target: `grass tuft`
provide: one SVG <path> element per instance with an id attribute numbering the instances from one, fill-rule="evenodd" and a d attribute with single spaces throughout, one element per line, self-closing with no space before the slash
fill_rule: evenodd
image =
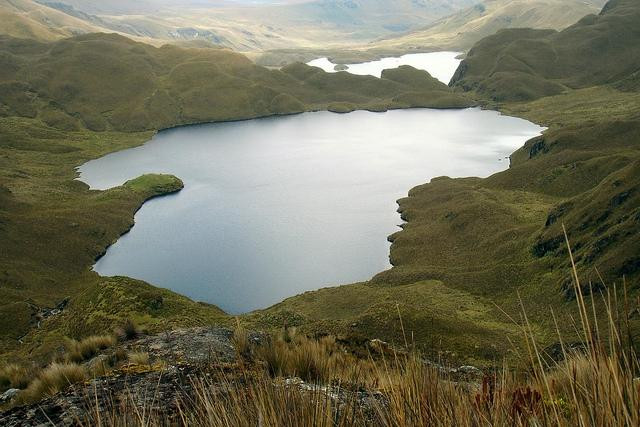
<path id="1" fill-rule="evenodd" d="M 145 352 L 133 352 L 128 354 L 128 361 L 133 364 L 138 365 L 149 365 L 149 359 L 150 361 L 149 353 Z"/>
<path id="2" fill-rule="evenodd" d="M 20 396 L 20 400 L 25 403 L 34 402 L 46 397 L 49 397 L 66 388 L 71 385 L 85 381 L 87 378 L 87 371 L 81 366 L 74 363 L 53 363 L 45 368 Z"/>
<path id="3" fill-rule="evenodd" d="M 127 319 L 122 326 L 116 329 L 115 333 L 120 341 L 126 341 L 134 339 L 141 335 L 141 331 L 137 324 L 131 319 Z"/>
<path id="4" fill-rule="evenodd" d="M 0 390 L 4 390 L 10 388 L 22 389 L 26 388 L 33 378 L 34 374 L 34 369 L 29 369 L 23 366 L 15 364 L 8 364 L 0 367 Z"/>
<path id="5" fill-rule="evenodd" d="M 99 351 L 104 350 L 113 346 L 117 343 L 116 338 L 110 335 L 103 335 L 101 336 L 93 336 L 86 338 L 81 341 L 72 340 L 68 340 L 66 345 L 67 349 L 66 360 L 71 362 L 78 363 L 88 360 L 94 357 Z"/>

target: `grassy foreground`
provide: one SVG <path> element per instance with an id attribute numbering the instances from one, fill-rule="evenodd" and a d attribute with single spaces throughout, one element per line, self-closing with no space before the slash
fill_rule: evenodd
<path id="1" fill-rule="evenodd" d="M 603 310 L 597 315 L 595 305 L 584 298 L 577 271 L 573 269 L 573 286 L 578 296 L 573 305 L 579 315 L 575 331 L 584 339 L 581 346 L 565 343 L 556 322 L 557 339 L 562 343 L 552 352 L 541 350 L 525 312 L 515 324 L 524 351 L 518 354 L 519 362 L 483 372 L 471 367 L 450 368 L 428 361 L 408 340 L 398 348 L 378 340 L 368 341 L 364 347 L 346 345 L 333 337 L 309 338 L 289 328 L 257 340 L 238 322 L 231 338 L 236 357 L 232 363 L 212 359 L 196 366 L 187 362 L 177 362 L 180 370 L 191 373 L 179 384 L 169 385 L 177 379 L 170 374 L 174 361 L 151 359 L 149 353 L 128 352 L 119 347 L 114 336 L 94 336 L 81 341 L 68 341 L 65 352 L 41 371 L 30 372 L 15 364 L 0 370 L 0 383 L 24 384 L 17 398 L 23 404 L 46 399 L 31 407 L 36 413 L 28 421 L 34 423 L 46 416 L 51 423 L 70 418 L 76 425 L 141 426 L 249 426 L 253 425 L 340 426 L 364 425 L 397 426 L 431 425 L 436 426 L 633 426 L 640 422 L 640 396 L 636 377 L 640 368 L 630 337 L 628 301 L 616 301 L 611 293 L 601 296 Z M 118 340 L 134 339 L 140 332 L 130 323 L 117 332 Z M 24 409 L 15 408 L 0 416 L 0 421 L 12 423 L 25 415 Z M 95 386 L 102 381 L 125 381 L 124 389 L 116 390 Z M 73 402 L 73 411 L 60 413 L 57 407 L 69 408 L 66 398 Z M 156 379 L 141 388 L 139 384 L 146 375 Z M 171 401 L 163 400 L 168 393 Z M 170 379 L 163 379 L 163 371 Z"/>

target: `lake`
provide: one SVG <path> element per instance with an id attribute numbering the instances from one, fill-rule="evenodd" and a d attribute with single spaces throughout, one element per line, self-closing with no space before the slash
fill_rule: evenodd
<path id="1" fill-rule="evenodd" d="M 135 216 L 136 225 L 107 251 L 94 267 L 102 276 L 123 275 L 138 278 L 198 300 L 215 304 L 230 313 L 240 313 L 269 306 L 290 296 L 322 287 L 366 280 L 376 273 L 389 268 L 387 236 L 398 230 L 397 199 L 407 195 L 408 190 L 437 176 L 487 176 L 508 167 L 508 155 L 544 129 L 520 119 L 478 109 L 450 110 L 411 109 L 376 113 L 361 111 L 345 114 L 321 112 L 237 122 L 191 126 L 162 131 L 143 146 L 113 153 L 80 166 L 80 179 L 96 189 L 107 189 L 145 173 L 171 173 L 183 179 L 185 187 L 180 193 L 148 201 Z"/>
<path id="2" fill-rule="evenodd" d="M 458 58 L 461 54 L 460 52 L 434 52 L 432 53 L 426 53 L 408 54 L 398 57 L 389 57 L 374 61 L 355 64 L 343 64 L 347 67 L 346 71 L 352 74 L 363 75 L 371 75 L 380 78 L 384 69 L 396 68 L 402 65 L 409 65 L 415 68 L 427 71 L 435 78 L 446 84 L 448 84 L 461 62 Z M 332 63 L 328 58 L 319 58 L 307 63 L 309 65 L 321 68 L 326 72 L 335 73 L 336 64 Z"/>

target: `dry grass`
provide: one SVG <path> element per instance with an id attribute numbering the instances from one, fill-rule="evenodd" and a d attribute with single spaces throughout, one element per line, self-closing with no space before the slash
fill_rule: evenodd
<path id="1" fill-rule="evenodd" d="M 424 426 L 634 426 L 640 425 L 640 386 L 635 379 L 640 367 L 629 336 L 627 303 L 617 304 L 615 286 L 612 294 L 584 296 L 574 267 L 579 325 L 576 332 L 582 335 L 582 351 L 569 351 L 563 346 L 564 361 L 554 362 L 540 350 L 525 313 L 519 323 L 527 353 L 523 354 L 525 370 L 510 367 L 485 375 L 480 383 L 471 383 L 451 377 L 426 362 L 414 351 L 364 361 L 344 352 L 332 338 L 313 340 L 288 331 L 251 351 L 252 356 L 263 369 L 247 368 L 246 360 L 239 365 L 240 374 L 230 375 L 223 370 L 217 374 L 199 376 L 194 381 L 194 395 L 185 398 L 174 413 L 156 413 L 150 408 L 137 407 L 135 398 L 99 421 L 104 425 L 267 426 L 345 426 L 349 425 Z M 602 298 L 605 309 L 599 313 L 595 310 L 595 298 Z M 289 380 L 294 375 L 314 382 L 305 384 Z M 87 420 L 88 426 L 96 421 L 94 417 Z M 355 387 L 350 381 L 358 379 Z"/>
<path id="2" fill-rule="evenodd" d="M 128 354 L 128 359 L 129 363 L 135 364 L 138 365 L 149 365 L 150 358 L 148 353 L 146 352 L 134 352 Z"/>
<path id="3" fill-rule="evenodd" d="M 101 351 L 114 346 L 117 342 L 115 337 L 110 335 L 104 335 L 100 336 L 91 336 L 80 341 L 72 340 L 68 340 L 66 344 L 66 349 L 67 351 L 65 357 L 67 361 L 78 363 L 91 359 L 93 357 Z"/>
<path id="4" fill-rule="evenodd" d="M 259 346 L 253 350 L 256 358 L 264 363 L 269 374 L 273 377 L 298 377 L 303 380 L 318 383 L 340 382 L 345 383 L 370 385 L 374 372 L 374 366 L 371 360 L 359 358 L 348 352 L 336 343 L 335 338 L 329 336 L 318 339 L 311 339 L 305 336 L 295 334 L 295 329 L 286 329 L 280 335 Z"/>
<path id="5" fill-rule="evenodd" d="M 8 364 L 0 367 L 0 390 L 11 388 L 22 389 L 27 387 L 27 386 L 32 380 L 37 371 L 34 369 L 15 364 Z"/>
<path id="6" fill-rule="evenodd" d="M 26 390 L 19 395 L 20 402 L 34 402 L 43 398 L 51 396 L 73 384 L 84 382 L 87 378 L 87 372 L 83 367 L 74 363 L 52 363 L 39 374 L 37 378 L 30 383 Z"/>
<path id="7" fill-rule="evenodd" d="M 235 349 L 237 353 L 240 357 L 247 358 L 251 357 L 252 348 L 248 332 L 244 326 L 240 322 L 239 318 L 236 318 L 236 327 L 234 330 L 232 341 Z"/>

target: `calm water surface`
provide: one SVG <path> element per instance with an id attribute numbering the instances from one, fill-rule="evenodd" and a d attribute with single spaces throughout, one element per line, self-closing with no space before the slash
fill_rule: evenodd
<path id="1" fill-rule="evenodd" d="M 364 75 L 371 75 L 377 77 L 381 77 L 383 69 L 390 69 L 399 67 L 403 65 L 409 65 L 415 68 L 428 71 L 432 76 L 446 84 L 448 84 L 459 65 L 461 60 L 456 58 L 460 55 L 460 52 L 436 52 L 432 53 L 427 53 L 409 54 L 398 57 L 389 57 L 374 61 L 357 64 L 344 64 L 348 67 L 345 71 L 353 74 Z M 319 58 L 308 63 L 308 65 L 319 67 L 326 72 L 334 73 L 336 64 L 333 63 L 326 58 Z"/>
<path id="2" fill-rule="evenodd" d="M 135 217 L 136 225 L 97 262 L 94 269 L 102 275 L 126 275 L 171 289 L 194 299 L 214 303 L 230 313 L 238 313 L 268 306 L 290 296 L 322 287 L 365 280 L 389 267 L 387 236 L 398 230 L 397 199 L 405 196 L 410 188 L 438 176 L 486 176 L 509 166 L 505 157 L 543 129 L 523 120 L 477 109 L 455 110 L 414 109 L 382 113 L 358 112 L 342 115 L 324 112 L 238 122 L 192 126 L 163 131 L 143 146 L 111 154 L 80 166 L 80 179 L 97 189 L 110 188 L 145 173 L 171 173 L 181 178 L 186 186 L 180 193 L 148 201 Z"/>

